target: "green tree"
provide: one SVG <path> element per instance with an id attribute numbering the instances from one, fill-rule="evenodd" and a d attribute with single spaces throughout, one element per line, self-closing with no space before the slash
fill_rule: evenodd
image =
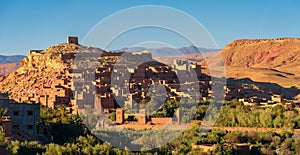
<path id="1" fill-rule="evenodd" d="M 260 110 L 259 121 L 260 119 L 261 127 L 272 127 L 273 123 L 272 117 L 271 114 L 271 109 L 267 108 L 269 109 L 264 110 Z"/>
<path id="2" fill-rule="evenodd" d="M 0 118 L 4 118 L 2 117 L 6 116 L 8 110 L 5 108 L 0 107 Z"/>
<path id="3" fill-rule="evenodd" d="M 284 127 L 289 128 L 294 128 L 295 126 L 295 124 L 294 119 L 295 119 L 297 114 L 293 111 L 286 111 L 283 113 L 284 119 Z"/>
<path id="4" fill-rule="evenodd" d="M 283 127 L 284 121 L 281 115 L 280 115 L 276 116 L 276 118 L 274 120 L 274 126 L 275 128 L 279 128 Z"/>
<path id="5" fill-rule="evenodd" d="M 17 154 L 20 147 L 20 143 L 17 139 L 16 141 L 12 141 L 7 147 L 7 149 L 11 151 L 13 154 Z"/>
<path id="6" fill-rule="evenodd" d="M 109 117 L 110 120 L 115 121 L 116 119 L 116 112 L 111 112 L 113 113 L 110 113 L 108 117 Z"/>
<path id="7" fill-rule="evenodd" d="M 297 115 L 294 119 L 294 125 L 295 123 L 294 128 L 296 129 L 300 129 L 300 115 Z"/>
<path id="8" fill-rule="evenodd" d="M 65 147 L 60 145 L 51 143 L 52 144 L 48 144 L 46 147 L 46 151 L 42 154 L 45 155 L 61 155 L 66 154 L 68 153 Z"/>

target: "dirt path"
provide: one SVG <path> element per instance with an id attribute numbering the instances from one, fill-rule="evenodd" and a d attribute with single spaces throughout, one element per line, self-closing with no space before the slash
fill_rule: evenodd
<path id="1" fill-rule="evenodd" d="M 251 127 L 225 127 L 215 126 L 211 128 L 214 129 L 218 129 L 230 131 L 236 131 L 261 132 L 273 132 L 280 133 L 284 131 L 290 131 L 289 129 L 279 128 L 269 128 Z M 131 128 L 137 130 L 142 130 L 146 128 L 149 129 L 160 129 L 163 125 L 164 124 L 155 125 L 151 125 L 147 124 L 143 125 L 135 123 L 130 123 L 132 124 L 123 124 L 119 127 L 126 128 Z M 204 122 L 200 121 L 192 121 L 188 128 L 189 128 L 193 125 L 199 125 Z M 184 129 L 187 127 L 178 125 L 173 129 Z M 294 134 L 300 135 L 300 129 L 294 129 Z"/>
<path id="2" fill-rule="evenodd" d="M 273 132 L 280 133 L 284 131 L 290 131 L 289 129 L 281 128 L 271 128 L 255 127 L 227 127 L 219 126 L 215 126 L 211 128 L 214 129 L 218 129 L 230 131 L 246 131 L 250 132 L 248 131 L 259 132 Z M 300 135 L 300 129 L 294 129 L 294 134 Z M 194 121 L 191 123 L 199 125 L 203 122 L 201 121 Z"/>
<path id="3" fill-rule="evenodd" d="M 249 127 L 213 127 L 213 129 L 218 129 L 230 131 L 246 131 L 250 132 L 248 131 L 259 132 L 266 132 L 268 131 L 273 132 L 280 133 L 284 131 L 289 131 L 288 129 L 278 128 L 265 128 Z M 300 129 L 294 129 L 294 134 L 300 134 Z"/>

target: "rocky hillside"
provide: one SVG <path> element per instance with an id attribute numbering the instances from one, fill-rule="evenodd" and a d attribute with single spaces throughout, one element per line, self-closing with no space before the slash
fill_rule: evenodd
<path id="1" fill-rule="evenodd" d="M 234 41 L 230 43 L 220 52 L 223 57 L 225 65 L 228 66 L 254 67 L 274 68 L 281 67 L 285 67 L 300 66 L 300 39 L 294 38 L 283 38 L 281 39 L 273 39 L 251 40 L 240 40 Z"/>
<path id="2" fill-rule="evenodd" d="M 226 74 L 228 78 L 250 78 L 255 81 L 264 82 L 270 82 L 277 83 L 285 87 L 296 86 L 300 88 L 300 39 L 296 38 L 281 38 L 279 39 L 268 39 L 246 40 L 237 40 L 232 42 L 225 46 L 225 48 L 220 51 L 220 55 L 222 56 L 226 70 Z M 222 62 L 218 60 L 216 56 L 213 56 L 206 61 L 213 66 L 219 66 Z M 204 65 L 207 62 L 203 62 Z"/>
<path id="3" fill-rule="evenodd" d="M 61 90 L 68 92 L 65 90 L 70 90 L 71 85 L 63 85 L 71 79 L 70 72 L 71 66 L 73 63 L 73 58 L 76 52 L 80 48 L 84 49 L 88 47 L 85 47 L 74 44 L 68 44 L 67 43 L 53 46 L 41 51 L 31 51 L 27 57 L 21 61 L 21 66 L 16 70 L 5 77 L 0 78 L 0 92 L 7 92 L 10 94 L 10 98 L 14 99 L 18 101 L 27 101 L 30 97 L 32 98 L 44 96 L 49 94 L 59 96 L 58 92 Z"/>

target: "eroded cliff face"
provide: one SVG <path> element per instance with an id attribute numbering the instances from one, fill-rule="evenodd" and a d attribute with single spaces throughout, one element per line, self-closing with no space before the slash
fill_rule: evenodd
<path id="1" fill-rule="evenodd" d="M 270 67 L 274 68 L 279 67 L 288 67 L 300 65 L 300 39 L 294 38 L 282 38 L 278 39 L 269 39 L 247 40 L 237 40 L 230 43 L 219 53 L 223 56 L 225 66 L 230 66 L 251 67 L 259 67 L 263 68 Z"/>
<path id="2" fill-rule="evenodd" d="M 266 39 L 244 40 L 237 40 L 232 42 L 227 45 L 219 52 L 219 56 L 223 57 L 223 62 L 215 55 L 202 62 L 203 65 L 210 64 L 210 70 L 216 69 L 224 63 L 227 78 L 249 78 L 254 81 L 263 82 L 267 82 L 276 83 L 282 86 L 287 87 L 296 86 L 300 89 L 300 38 L 280 38 L 278 39 Z"/>

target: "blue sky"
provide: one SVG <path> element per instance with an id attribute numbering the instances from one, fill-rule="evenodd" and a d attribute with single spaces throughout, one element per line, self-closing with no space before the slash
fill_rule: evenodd
<path id="1" fill-rule="evenodd" d="M 300 2 L 295 0 L 280 1 L 273 0 L 225 1 L 199 1 L 195 0 L 187 1 L 157 1 L 153 0 L 149 1 L 90 1 L 68 0 L 63 1 L 57 0 L 41 1 L 1 0 L 0 5 L 0 55 L 9 55 L 20 54 L 27 55 L 30 49 L 44 49 L 51 45 L 65 42 L 67 36 L 72 35 L 79 36 L 79 41 L 101 20 L 115 12 L 131 7 L 142 5 L 162 5 L 178 9 L 187 13 L 195 18 L 206 27 L 217 43 L 221 48 L 233 40 L 238 39 L 291 37 L 300 37 L 300 10 Z M 120 48 L 131 45 L 121 43 L 112 48 Z M 184 43 L 176 45 L 178 47 L 189 46 Z"/>

